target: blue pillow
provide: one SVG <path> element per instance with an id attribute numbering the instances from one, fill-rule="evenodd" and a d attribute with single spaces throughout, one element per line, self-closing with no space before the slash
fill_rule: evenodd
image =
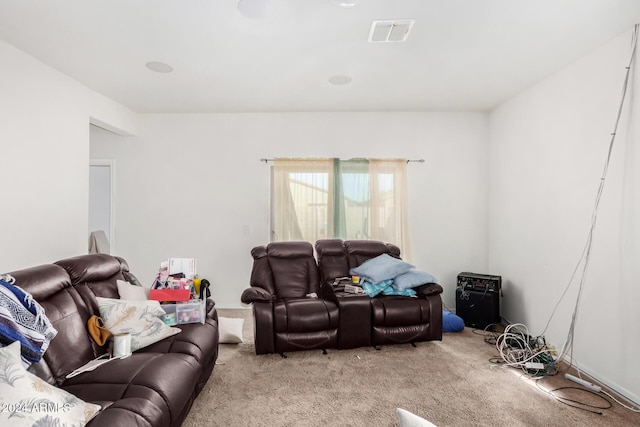
<path id="1" fill-rule="evenodd" d="M 368 260 L 359 266 L 351 269 L 350 272 L 351 275 L 358 275 L 371 283 L 379 283 L 396 277 L 410 270 L 414 266 L 399 259 L 392 257 L 387 254 L 383 254 Z"/>
<path id="2" fill-rule="evenodd" d="M 463 319 L 451 312 L 443 308 L 443 314 L 442 312 L 443 317 L 442 321 L 443 327 L 443 332 L 458 332 L 464 330 L 465 325 Z"/>
<path id="3" fill-rule="evenodd" d="M 428 283 L 437 283 L 437 279 L 429 273 L 413 268 L 405 273 L 395 278 L 393 286 L 396 289 L 401 291 L 405 289 L 417 287 L 417 286 Z"/>

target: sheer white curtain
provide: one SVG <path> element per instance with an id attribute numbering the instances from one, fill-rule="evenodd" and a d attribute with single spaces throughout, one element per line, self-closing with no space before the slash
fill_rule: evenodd
<path id="1" fill-rule="evenodd" d="M 334 234 L 329 219 L 333 211 L 333 201 L 329 196 L 329 190 L 333 185 L 333 159 L 306 159 L 282 158 L 274 160 L 272 188 L 272 240 L 288 241 L 293 240 L 305 240 L 313 242 L 318 239 L 330 237 Z"/>
<path id="2" fill-rule="evenodd" d="M 369 169 L 371 184 L 370 196 L 371 214 L 371 239 L 393 243 L 401 248 L 403 260 L 412 261 L 412 250 L 408 218 L 407 160 L 403 159 L 369 159 Z"/>
<path id="3" fill-rule="evenodd" d="M 305 240 L 313 242 L 321 238 L 370 239 L 393 243 L 400 247 L 404 259 L 411 260 L 411 242 L 408 222 L 406 160 L 400 159 L 276 159 L 273 166 L 272 197 L 272 240 Z"/>
<path id="4" fill-rule="evenodd" d="M 369 161 L 365 159 L 354 159 L 346 160 L 334 159 L 334 206 L 333 221 L 334 237 L 345 239 L 370 239 L 370 228 L 370 188 Z"/>

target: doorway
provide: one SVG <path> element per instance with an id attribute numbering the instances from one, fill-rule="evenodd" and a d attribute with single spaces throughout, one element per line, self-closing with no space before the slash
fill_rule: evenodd
<path id="1" fill-rule="evenodd" d="M 90 161 L 89 180 L 89 194 L 88 237 L 92 231 L 103 230 L 108 238 L 112 252 L 115 245 L 113 221 L 114 217 L 114 186 L 115 160 L 106 160 L 96 159 Z"/>

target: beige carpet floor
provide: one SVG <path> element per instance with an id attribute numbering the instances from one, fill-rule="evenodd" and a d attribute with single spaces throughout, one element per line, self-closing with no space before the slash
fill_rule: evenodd
<path id="1" fill-rule="evenodd" d="M 196 400 L 183 427 L 229 426 L 398 426 L 396 408 L 401 407 L 419 415 L 440 426 L 640 426 L 640 414 L 630 412 L 615 403 L 608 409 L 588 409 L 599 411 L 601 415 L 566 406 L 544 391 L 566 386 L 577 386 L 560 375 L 534 381 L 523 376 L 521 371 L 490 363 L 489 359 L 498 354 L 494 347 L 484 342 L 484 338 L 468 328 L 458 333 L 446 333 L 441 342 L 418 343 L 416 349 L 410 345 L 385 346 L 378 351 L 370 347 L 347 350 L 330 350 L 327 356 L 320 351 L 290 352 L 286 360 L 277 355 L 255 355 L 253 344 L 253 328 L 250 310 L 218 310 L 221 317 L 245 318 L 244 344 L 221 344 L 218 362 L 208 383 Z M 557 395 L 596 406 L 606 406 L 606 402 L 589 393 L 570 389 L 557 391 Z"/>

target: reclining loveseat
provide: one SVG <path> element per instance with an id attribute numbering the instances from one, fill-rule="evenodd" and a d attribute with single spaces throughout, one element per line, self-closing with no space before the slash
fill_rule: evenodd
<path id="1" fill-rule="evenodd" d="M 57 331 L 40 361 L 31 365 L 28 370 L 50 384 L 67 391 L 86 402 L 100 405 L 101 409 L 88 424 L 92 427 L 103 426 L 178 426 L 182 424 L 197 394 L 201 391 L 211 374 L 218 355 L 218 320 L 213 300 L 207 301 L 205 322 L 178 325 L 181 332 L 138 350 L 126 358 L 112 360 L 92 370 L 67 379 L 69 373 L 107 352 L 107 347 L 99 346 L 91 337 L 87 329 L 87 322 L 92 315 L 100 315 L 97 298 L 119 298 L 117 280 L 126 281 L 133 285 L 141 286 L 124 259 L 104 254 L 93 254 L 80 256 L 9 273 L 15 280 L 15 285 L 27 292 L 45 309 L 46 316 Z"/>
<path id="2" fill-rule="evenodd" d="M 255 247 L 251 252 L 254 260 L 250 285 L 243 293 L 241 299 L 244 304 L 253 304 L 255 348 L 257 354 L 302 350 L 337 348 L 341 349 L 392 344 L 409 343 L 442 339 L 442 287 L 436 283 L 426 283 L 415 287 L 416 297 L 380 295 L 372 298 L 367 295 L 344 292 L 344 286 L 334 286 L 338 279 L 350 276 L 350 270 L 373 258 L 383 254 L 400 259 L 400 251 L 397 246 L 377 241 L 326 239 L 316 242 L 314 255 L 313 245 L 308 242 L 273 242 L 265 246 Z"/>

